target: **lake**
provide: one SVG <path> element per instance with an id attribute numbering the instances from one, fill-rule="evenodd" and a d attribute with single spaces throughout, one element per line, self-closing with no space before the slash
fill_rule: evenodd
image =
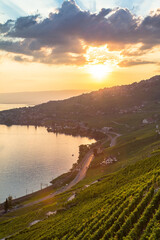
<path id="1" fill-rule="evenodd" d="M 3 202 L 9 194 L 13 196 L 13 198 L 22 196 L 29 193 L 40 190 L 41 183 L 43 187 L 48 185 L 50 181 L 63 173 L 67 172 L 78 159 L 79 145 L 84 144 L 90 144 L 96 141 L 83 137 L 74 137 L 61 134 L 48 133 L 45 128 L 41 127 L 36 128 L 32 126 L 14 126 L 8 127 L 0 124 L 0 202 Z"/>
<path id="2" fill-rule="evenodd" d="M 25 107 L 29 105 L 24 104 L 4 104 L 0 103 L 0 111 L 7 110 L 11 109 Z"/>

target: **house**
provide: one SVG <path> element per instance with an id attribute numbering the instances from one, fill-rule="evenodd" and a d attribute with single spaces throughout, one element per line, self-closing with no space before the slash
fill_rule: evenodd
<path id="1" fill-rule="evenodd" d="M 111 157 L 104 159 L 105 160 L 101 163 L 106 165 L 111 164 L 118 161 L 116 157 Z"/>
<path id="2" fill-rule="evenodd" d="M 149 124 L 148 120 L 146 119 L 145 119 L 141 122 L 144 124 Z"/>
<path id="3" fill-rule="evenodd" d="M 151 118 L 147 118 L 149 119 L 143 119 L 142 124 L 150 124 L 154 122 L 155 121 Z"/>
<path id="4" fill-rule="evenodd" d="M 160 130 L 156 130 L 156 132 L 159 136 L 160 134 Z"/>
<path id="5" fill-rule="evenodd" d="M 101 154 L 103 152 L 103 148 L 101 147 L 100 146 L 97 150 L 97 154 Z"/>
<path id="6" fill-rule="evenodd" d="M 101 130 L 101 132 L 105 133 L 105 134 L 109 132 L 109 131 L 113 131 L 113 128 L 111 127 L 103 127 Z"/>

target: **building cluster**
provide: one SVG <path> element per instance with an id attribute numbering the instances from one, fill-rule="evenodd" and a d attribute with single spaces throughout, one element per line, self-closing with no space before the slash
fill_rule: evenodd
<path id="1" fill-rule="evenodd" d="M 144 119 L 143 119 L 142 123 L 143 125 L 155 123 L 155 120 L 151 118 L 146 118 Z"/>
<path id="2" fill-rule="evenodd" d="M 106 165 L 111 164 L 118 161 L 116 157 L 114 157 L 110 156 L 110 157 L 104 159 L 104 161 L 100 164 L 102 165 Z"/>
<path id="3" fill-rule="evenodd" d="M 48 132 L 61 133 L 67 134 L 75 136 L 76 135 L 84 136 L 97 139 L 97 140 L 105 137 L 105 133 L 100 129 L 92 128 L 88 127 L 87 124 L 84 123 L 80 121 L 81 122 L 73 121 L 64 121 L 60 123 L 55 123 L 50 126 L 47 127 Z"/>
<path id="4" fill-rule="evenodd" d="M 160 132 L 159 125 L 156 125 L 156 132 L 159 136 L 160 134 Z"/>
<path id="5" fill-rule="evenodd" d="M 142 105 L 130 107 L 125 109 L 121 109 L 119 110 L 119 114 L 135 113 L 141 112 L 142 112 L 142 111 L 145 106 L 145 104 L 140 104 Z"/>
<path id="6" fill-rule="evenodd" d="M 26 125 L 34 125 L 45 126 L 45 124 L 49 119 L 45 114 L 40 112 L 38 109 L 30 107 L 27 108 L 15 109 L 1 112 L 0 115 L 0 124 L 13 125 L 11 124 Z"/>

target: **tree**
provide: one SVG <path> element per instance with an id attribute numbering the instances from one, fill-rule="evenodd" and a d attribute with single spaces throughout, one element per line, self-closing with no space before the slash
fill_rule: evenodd
<path id="1" fill-rule="evenodd" d="M 93 152 L 95 157 L 98 155 L 96 147 L 95 149 L 94 147 Z"/>
<path id="2" fill-rule="evenodd" d="M 6 198 L 6 200 L 4 204 L 4 209 L 6 213 L 10 207 L 11 209 L 12 205 L 12 196 L 8 196 L 10 197 Z"/>
<path id="3" fill-rule="evenodd" d="M 6 197 L 6 200 L 4 204 L 4 208 L 5 212 L 7 212 L 9 208 L 8 199 Z"/>
<path id="4" fill-rule="evenodd" d="M 8 200 L 8 204 L 10 209 L 12 206 L 12 196 L 9 195 Z"/>

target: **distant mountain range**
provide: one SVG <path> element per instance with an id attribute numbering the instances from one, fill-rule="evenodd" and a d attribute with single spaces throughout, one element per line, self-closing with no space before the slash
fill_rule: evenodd
<path id="1" fill-rule="evenodd" d="M 48 91 L 30 92 L 26 92 L 8 93 L 0 93 L 0 104 L 19 104 L 34 105 L 50 101 L 51 100 L 61 100 L 69 98 L 73 96 L 76 96 L 88 91 L 82 90 L 60 90 L 58 91 Z"/>

